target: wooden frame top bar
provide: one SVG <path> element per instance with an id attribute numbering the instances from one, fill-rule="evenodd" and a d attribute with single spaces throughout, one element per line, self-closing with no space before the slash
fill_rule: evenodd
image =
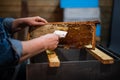
<path id="1" fill-rule="evenodd" d="M 50 22 L 47 24 L 96 24 L 101 22 L 98 21 L 74 21 L 70 22 Z"/>

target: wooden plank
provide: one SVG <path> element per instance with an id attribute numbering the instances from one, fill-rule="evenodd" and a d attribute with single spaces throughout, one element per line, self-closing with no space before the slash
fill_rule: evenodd
<path id="1" fill-rule="evenodd" d="M 106 53 L 102 51 L 97 48 L 94 49 L 96 50 L 86 49 L 89 53 L 90 53 L 97 59 L 102 63 L 105 64 L 113 64 L 114 63 L 114 59 L 110 56 L 106 54 Z"/>
<path id="2" fill-rule="evenodd" d="M 44 18 L 49 22 L 59 22 L 63 21 L 63 17 L 62 13 L 56 13 L 58 14 L 54 13 L 52 13 L 48 14 L 50 13 L 46 13 L 42 12 L 44 13 L 36 12 L 30 12 L 29 10 L 30 15 L 29 13 L 29 16 L 36 16 L 36 15 Z"/>
<path id="3" fill-rule="evenodd" d="M 43 7 L 39 6 L 41 7 L 36 6 L 36 7 L 29 6 L 29 11 L 32 12 L 40 12 L 41 14 L 41 12 L 45 14 L 55 13 L 59 14 L 59 11 L 60 13 L 63 9 L 60 8 L 56 6 L 53 7 L 49 6 L 51 7 L 44 6 L 46 7 Z"/>
<path id="4" fill-rule="evenodd" d="M 0 12 L 8 13 L 9 15 L 9 12 L 17 12 L 21 10 L 20 6 L 0 6 Z M 16 9 L 16 7 L 17 7 L 17 8 Z"/>
<path id="5" fill-rule="evenodd" d="M 20 8 L 21 10 L 20 5 L 20 1 L 22 0 L 9 0 L 11 1 L 7 0 L 1 0 L 0 5 L 0 16 L 3 17 L 14 17 L 15 18 L 20 17 Z"/>
<path id="6" fill-rule="evenodd" d="M 7 0 L 3 0 L 1 1 L 0 2 L 0 6 L 9 6 L 20 5 L 21 3 L 20 4 L 21 0 L 9 0 L 11 1 Z"/>
<path id="7" fill-rule="evenodd" d="M 5 12 L 0 12 L 0 16 L 1 15 L 0 17 L 9 17 L 19 18 L 20 16 L 20 12 L 11 12 L 3 13 Z"/>
<path id="8" fill-rule="evenodd" d="M 37 6 L 55 6 L 59 5 L 59 0 L 29 0 L 28 3 L 29 6 L 34 6 L 32 7 Z"/>
<path id="9" fill-rule="evenodd" d="M 47 50 L 46 51 L 48 57 L 49 63 L 49 67 L 59 67 L 60 65 L 60 60 L 59 60 L 57 55 L 56 55 L 55 51 Z"/>
<path id="10" fill-rule="evenodd" d="M 30 15 L 37 15 L 47 19 L 48 22 L 49 17 L 51 19 L 52 18 L 56 19 L 57 18 L 62 18 L 62 17 L 61 13 L 52 13 L 48 14 L 50 13 L 46 13 L 42 12 L 44 13 L 37 12 L 33 12 L 29 11 Z"/>

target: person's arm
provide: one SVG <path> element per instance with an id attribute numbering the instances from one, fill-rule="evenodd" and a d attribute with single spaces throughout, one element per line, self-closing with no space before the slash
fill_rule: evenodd
<path id="1" fill-rule="evenodd" d="M 38 16 L 34 17 L 33 17 L 19 18 L 14 20 L 12 24 L 12 32 L 15 32 L 20 30 L 27 26 L 30 26 L 28 27 L 33 26 L 41 26 L 46 24 L 47 23 L 48 23 L 45 19 Z"/>
<path id="2" fill-rule="evenodd" d="M 59 36 L 55 34 L 48 34 L 43 36 L 42 36 L 38 38 L 32 39 L 34 40 L 24 41 L 22 42 L 23 50 L 22 55 L 20 59 L 20 62 L 22 62 L 27 59 L 33 57 L 35 55 L 39 54 L 39 53 L 44 51 L 48 49 L 51 50 L 55 49 L 57 46 L 59 38 Z"/>
<path id="3" fill-rule="evenodd" d="M 8 40 L 12 48 L 10 49 L 12 49 L 16 52 L 12 53 L 15 54 L 17 57 L 17 61 L 19 58 L 19 62 L 22 62 L 27 59 L 33 56 L 38 54 L 43 51 L 47 49 L 55 49 L 57 46 L 59 38 L 58 35 L 54 34 L 49 34 L 45 35 L 35 39 L 27 41 L 21 41 L 13 39 L 14 38 L 9 38 Z M 11 20 L 4 20 L 4 21 L 3 25 L 5 22 L 5 27 L 10 27 L 8 26 L 12 27 L 10 28 L 12 31 L 13 32 L 20 30 L 26 26 L 26 25 L 31 26 L 44 25 L 48 22 L 46 20 L 42 18 L 37 16 L 38 17 L 32 17 L 22 18 L 16 19 L 9 21 Z"/>
<path id="4" fill-rule="evenodd" d="M 3 21 L 2 21 L 4 26 L 10 34 L 18 31 L 21 30 L 27 26 L 41 26 L 46 24 L 47 23 L 48 23 L 45 19 L 38 16 L 34 16 L 36 17 L 32 17 L 18 18 L 17 19 L 11 18 L 4 18 Z"/>
<path id="5" fill-rule="evenodd" d="M 8 29 L 11 29 L 12 25 L 12 23 L 13 19 L 11 18 L 0 18 L 0 66 L 9 67 L 7 66 L 12 66 L 16 65 L 19 61 L 22 51 L 22 45 L 20 41 L 19 40 L 15 40 L 11 38 L 10 39 L 9 33 L 12 32 Z"/>
<path id="6" fill-rule="evenodd" d="M 42 36 L 38 38 L 33 39 L 28 41 L 24 41 L 20 42 L 22 43 L 22 50 L 23 48 L 22 54 L 20 58 L 20 61 L 18 62 L 23 62 L 25 60 L 34 56 L 35 55 L 39 54 L 41 52 L 47 50 L 45 49 L 49 49 L 51 50 L 56 48 L 58 43 L 59 37 L 58 35 L 54 34 L 48 34 L 43 36 Z M 46 20 L 38 16 L 34 17 L 30 17 L 24 18 L 15 19 L 12 24 L 12 28 L 13 32 L 20 30 L 25 26 L 27 25 L 28 26 L 41 26 L 46 24 L 47 23 L 48 23 Z"/>

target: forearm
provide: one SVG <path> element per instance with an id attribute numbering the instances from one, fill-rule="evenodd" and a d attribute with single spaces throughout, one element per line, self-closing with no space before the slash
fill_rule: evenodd
<path id="1" fill-rule="evenodd" d="M 26 22 L 26 19 L 24 18 L 18 18 L 17 20 L 16 18 L 12 24 L 12 32 L 16 32 L 21 30 L 27 26 L 28 26 Z"/>
<path id="2" fill-rule="evenodd" d="M 28 41 L 24 41 L 22 42 L 23 50 L 22 55 L 20 59 L 20 63 L 21 62 L 36 55 L 42 52 L 47 49 L 53 50 L 57 47 L 59 38 L 59 36 L 55 34 L 46 34 L 46 35 L 33 39 Z"/>
<path id="3" fill-rule="evenodd" d="M 37 38 L 29 41 L 23 41 L 22 44 L 23 48 L 23 52 L 21 58 L 20 57 L 20 62 L 22 62 L 27 59 L 32 57 L 42 52 L 46 49 L 44 46 L 44 42 L 41 38 Z"/>

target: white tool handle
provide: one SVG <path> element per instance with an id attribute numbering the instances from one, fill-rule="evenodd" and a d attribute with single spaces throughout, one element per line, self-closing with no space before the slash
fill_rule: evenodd
<path id="1" fill-rule="evenodd" d="M 60 36 L 60 38 L 65 38 L 66 34 L 67 36 L 67 31 L 65 31 L 56 30 L 55 29 L 54 34 L 56 34 Z"/>

